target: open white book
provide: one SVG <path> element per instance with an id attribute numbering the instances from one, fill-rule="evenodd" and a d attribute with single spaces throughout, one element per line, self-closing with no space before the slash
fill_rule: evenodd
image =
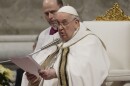
<path id="1" fill-rule="evenodd" d="M 40 65 L 31 57 L 14 57 L 10 59 L 12 60 L 11 61 L 19 67 L 25 71 L 35 75 L 38 76 L 39 75 L 38 72 L 39 68 L 40 70 Z"/>

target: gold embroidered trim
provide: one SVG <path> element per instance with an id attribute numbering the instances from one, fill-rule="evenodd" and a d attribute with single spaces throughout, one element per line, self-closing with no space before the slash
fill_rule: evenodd
<path id="1" fill-rule="evenodd" d="M 69 48 L 67 47 L 68 48 L 64 48 L 62 51 L 61 59 L 60 62 L 59 71 L 60 85 L 63 86 L 69 86 L 67 74 L 66 68 L 67 64 L 67 57 L 69 56 L 67 56 L 69 52 Z"/>
<path id="2" fill-rule="evenodd" d="M 111 7 L 108 11 L 107 10 L 105 15 L 96 17 L 96 20 L 99 21 L 130 21 L 130 16 L 125 15 L 123 11 L 120 7 L 118 3 L 115 3 L 112 8 Z"/>
<path id="3" fill-rule="evenodd" d="M 46 60 L 41 64 L 41 68 L 44 69 L 45 69 L 51 66 L 51 63 L 54 58 L 55 55 L 59 52 L 59 48 L 57 48 L 57 50 L 46 58 Z"/>

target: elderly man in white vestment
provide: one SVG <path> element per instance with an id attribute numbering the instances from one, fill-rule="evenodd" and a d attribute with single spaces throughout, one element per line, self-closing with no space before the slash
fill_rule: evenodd
<path id="1" fill-rule="evenodd" d="M 39 34 L 38 41 L 36 47 L 34 51 L 38 50 L 39 49 L 43 46 L 51 42 L 57 38 L 59 38 L 59 36 L 57 32 L 57 30 L 58 32 L 57 27 L 54 26 L 54 24 L 55 20 L 54 15 L 59 8 L 63 6 L 63 4 L 62 0 L 43 0 L 43 8 L 44 16 L 50 25 L 50 27 L 43 31 Z M 24 73 L 23 75 L 22 82 L 21 86 L 38 86 L 38 84 L 40 80 L 40 78 L 35 76 L 36 75 L 33 75 L 29 73 Z M 49 53 L 49 51 L 47 52 L 45 49 L 44 51 L 43 51 L 34 55 L 33 56 L 33 57 L 37 63 L 41 64 L 44 59 L 45 58 L 41 57 L 40 56 L 41 53 L 46 53 L 47 56 L 47 53 Z"/>
<path id="2" fill-rule="evenodd" d="M 49 55 L 42 65 L 43 69 L 39 70 L 39 74 L 43 79 L 40 83 L 40 85 L 38 86 L 101 86 L 108 74 L 109 66 L 110 66 L 108 57 L 104 47 L 100 39 L 95 35 L 87 28 L 80 22 L 77 11 L 72 7 L 70 6 L 65 6 L 61 8 L 60 8 L 56 14 L 55 16 L 57 21 L 57 23 L 55 24 L 58 28 L 58 30 L 60 37 L 62 41 L 59 45 L 58 43 L 58 48 L 56 49 L 54 49 L 53 53 Z"/>

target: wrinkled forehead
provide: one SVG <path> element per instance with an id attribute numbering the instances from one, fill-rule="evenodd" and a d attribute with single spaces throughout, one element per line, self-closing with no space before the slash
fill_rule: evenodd
<path id="1" fill-rule="evenodd" d="M 61 20 L 66 19 L 66 20 L 71 18 L 71 14 L 66 13 L 62 12 L 58 12 L 55 14 L 55 18 L 58 20 Z"/>

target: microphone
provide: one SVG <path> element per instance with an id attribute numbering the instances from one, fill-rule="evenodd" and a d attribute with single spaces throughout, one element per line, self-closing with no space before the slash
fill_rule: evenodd
<path id="1" fill-rule="evenodd" d="M 47 48 L 53 45 L 55 45 L 61 43 L 61 39 L 59 38 L 56 39 L 48 44 L 42 47 L 34 52 L 29 54 L 29 56 L 31 56 Z"/>

